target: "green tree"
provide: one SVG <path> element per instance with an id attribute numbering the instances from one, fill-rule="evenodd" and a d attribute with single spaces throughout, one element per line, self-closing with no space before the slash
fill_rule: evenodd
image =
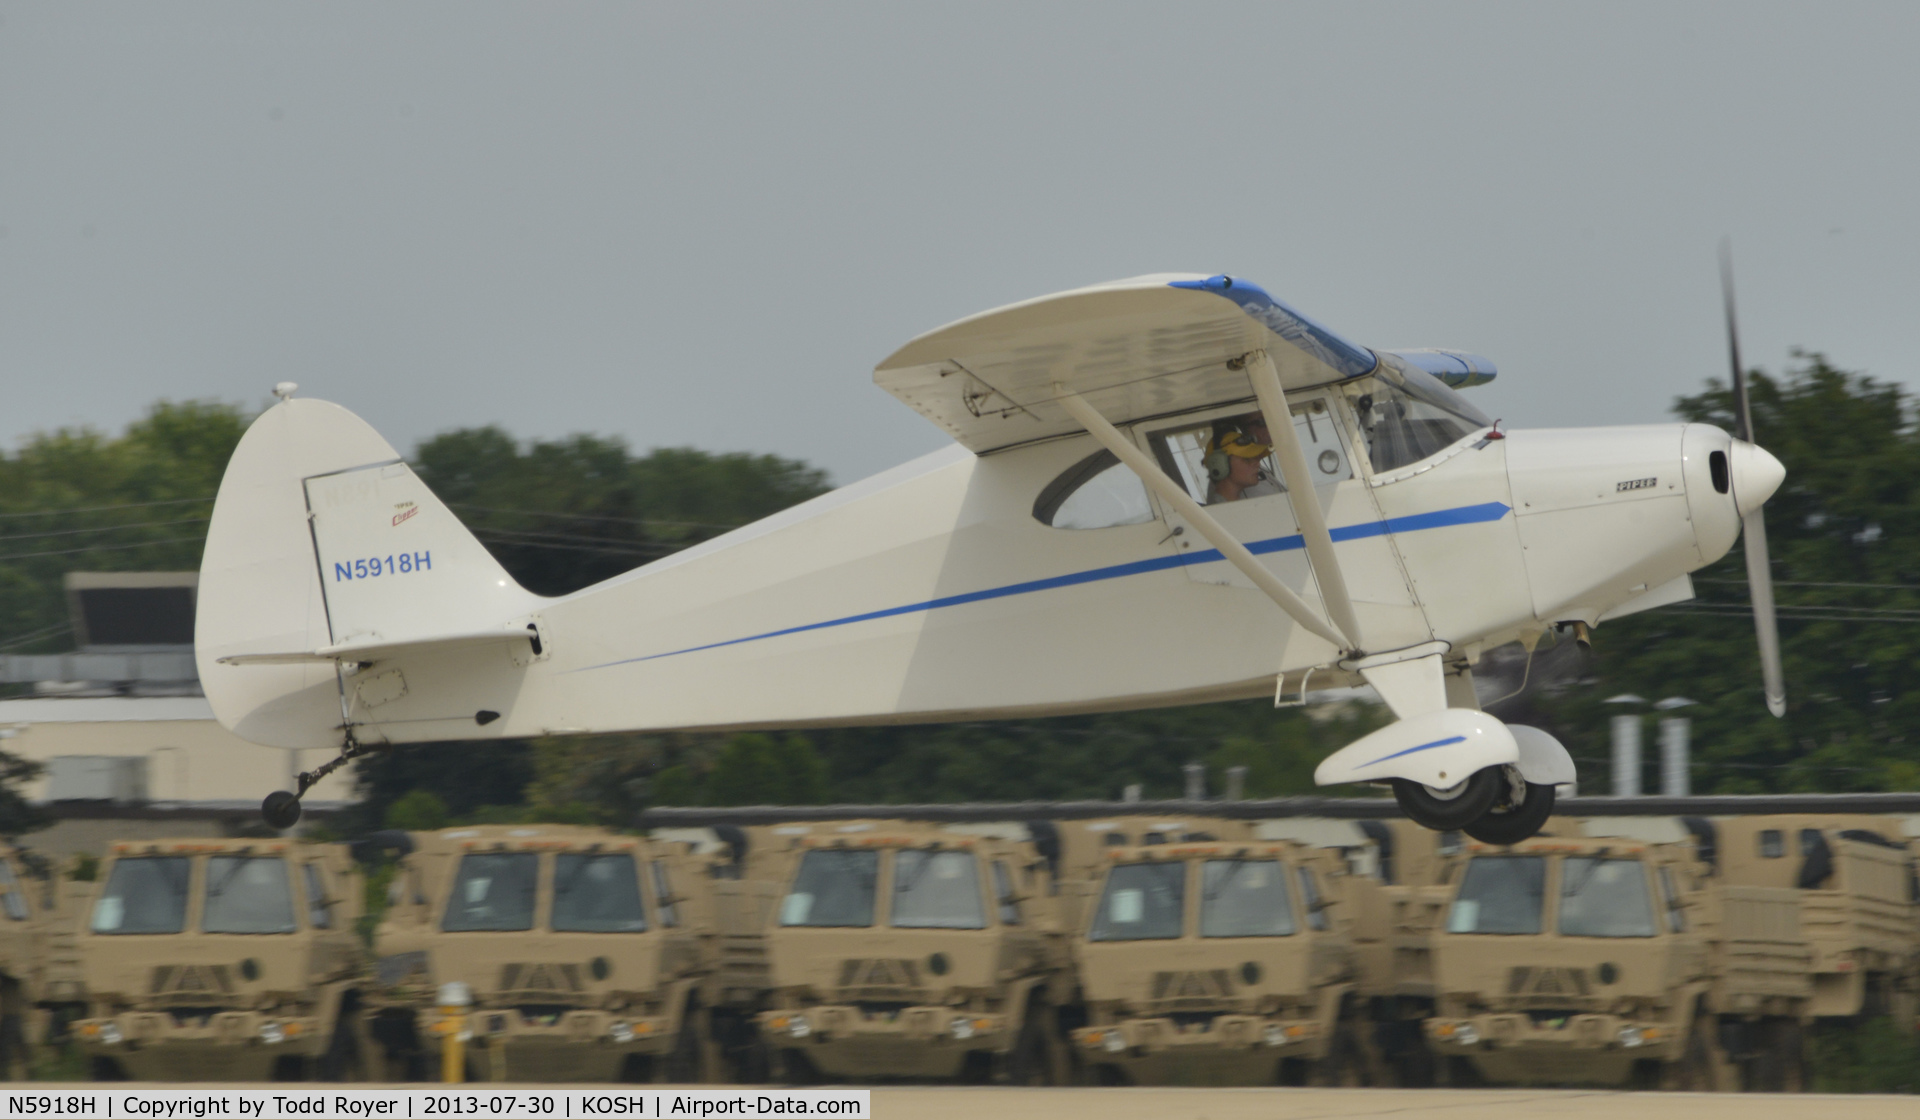
<path id="1" fill-rule="evenodd" d="M 449 821 L 448 806 L 438 795 L 427 789 L 414 789 L 395 799 L 385 810 L 383 822 L 386 828 L 413 831 L 431 831 L 446 827 Z"/>

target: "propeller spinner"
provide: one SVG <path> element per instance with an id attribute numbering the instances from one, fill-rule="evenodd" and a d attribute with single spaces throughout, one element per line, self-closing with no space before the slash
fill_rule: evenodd
<path id="1" fill-rule="evenodd" d="M 1742 536 L 1767 708 L 1774 717 L 1783 717 L 1786 709 L 1784 679 L 1763 510 L 1763 504 L 1785 475 L 1778 461 L 1755 445 L 1747 381 L 1741 361 L 1737 331 L 1730 241 L 1722 241 L 1720 260 L 1736 418 L 1735 443 L 1731 460 L 1734 496 L 1742 515 Z M 1742 494 L 1760 494 L 1757 502 Z"/>

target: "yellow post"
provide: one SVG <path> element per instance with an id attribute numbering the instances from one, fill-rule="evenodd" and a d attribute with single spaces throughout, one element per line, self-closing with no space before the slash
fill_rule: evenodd
<path id="1" fill-rule="evenodd" d="M 467 1011 L 472 1002 L 471 992 L 463 982 L 451 981 L 440 985 L 438 1000 L 441 1022 L 436 1026 L 442 1035 L 442 1083 L 461 1083 L 465 1073 L 464 1046 L 470 1035 L 467 1020 Z"/>

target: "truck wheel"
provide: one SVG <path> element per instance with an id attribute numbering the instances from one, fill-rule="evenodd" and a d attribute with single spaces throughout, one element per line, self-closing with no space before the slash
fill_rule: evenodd
<path id="1" fill-rule="evenodd" d="M 354 994 L 350 993 L 342 999 L 327 1050 L 318 1061 L 317 1080 L 331 1082 L 364 1081 L 372 1079 L 362 1054 L 359 1036 L 355 1026 L 358 1015 L 358 1000 Z"/>
<path id="2" fill-rule="evenodd" d="M 1800 1024 L 1796 1020 L 1782 1018 L 1771 1024 L 1767 1043 L 1766 1060 L 1772 1071 L 1768 1079 L 1768 1088 L 1773 1091 L 1796 1093 L 1805 1091 L 1804 1039 Z"/>
<path id="3" fill-rule="evenodd" d="M 1417 824 L 1434 831 L 1458 831 L 1483 816 L 1491 806 L 1506 781 L 1504 767 L 1492 766 L 1481 769 L 1450 789 L 1438 790 L 1407 779 L 1391 779 L 1395 797 L 1403 813 Z"/>
<path id="4" fill-rule="evenodd" d="M 1050 1039 L 1046 1030 L 1044 1009 L 1037 1006 L 1030 1009 L 1008 1060 L 1007 1079 L 1010 1084 L 1026 1086 L 1041 1086 L 1054 1084 Z"/>
<path id="5" fill-rule="evenodd" d="M 1487 812 L 1462 828 L 1467 835 L 1484 843 L 1504 845 L 1516 844 L 1534 836 L 1550 817 L 1555 803 L 1556 791 L 1554 785 L 1524 782 L 1523 800 L 1516 806 L 1511 800 L 1511 785 Z"/>
<path id="6" fill-rule="evenodd" d="M 699 1083 L 701 1079 L 701 1045 L 693 1009 L 689 1007 L 683 1015 L 681 1027 L 674 1044 L 664 1063 L 664 1073 L 668 1083 L 681 1084 Z"/>
<path id="7" fill-rule="evenodd" d="M 1309 1084 L 1320 1087 L 1363 1087 L 1371 1083 L 1366 1056 L 1351 1021 L 1343 1020 L 1337 1024 L 1326 1055 L 1314 1065 Z"/>
<path id="8" fill-rule="evenodd" d="M 1693 1025 L 1686 1045 L 1680 1058 L 1669 1066 L 1661 1080 L 1661 1088 L 1670 1091 L 1695 1092 L 1710 1092 L 1716 1090 L 1713 1054 L 1705 1032 L 1713 1028 L 1703 1019 Z"/>

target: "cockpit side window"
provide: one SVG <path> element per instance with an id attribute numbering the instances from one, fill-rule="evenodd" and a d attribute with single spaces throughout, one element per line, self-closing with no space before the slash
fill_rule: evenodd
<path id="1" fill-rule="evenodd" d="M 1384 356 L 1380 371 L 1366 391 L 1354 399 L 1355 410 L 1375 473 L 1391 471 L 1434 455 L 1473 432 L 1491 425 L 1492 421 L 1453 390 L 1426 372 Z"/>
<path id="2" fill-rule="evenodd" d="M 1136 475 L 1109 451 L 1103 449 L 1075 463 L 1043 489 L 1033 508 L 1033 516 L 1044 524 L 1063 529 L 1094 529 L 1145 523 L 1152 520 L 1154 515 L 1145 486 Z"/>

